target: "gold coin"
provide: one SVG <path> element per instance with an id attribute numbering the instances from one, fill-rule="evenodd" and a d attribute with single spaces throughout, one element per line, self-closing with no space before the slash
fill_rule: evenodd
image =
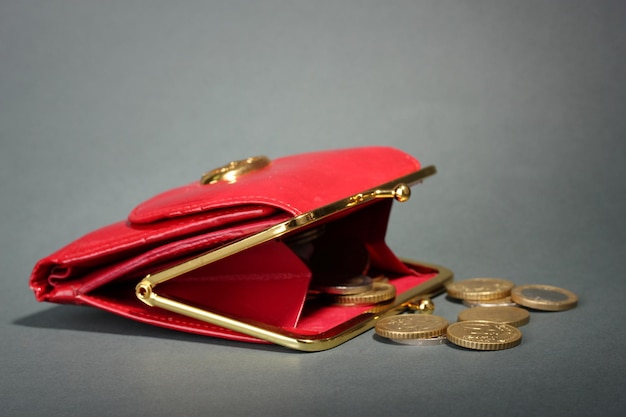
<path id="1" fill-rule="evenodd" d="M 510 296 L 514 302 L 522 306 L 538 310 L 549 311 L 561 311 L 570 309 L 576 307 L 578 301 L 578 297 L 570 291 L 561 288 L 548 285 L 522 285 L 514 288 Z"/>
<path id="2" fill-rule="evenodd" d="M 491 300 L 505 297 L 510 295 L 511 290 L 514 286 L 513 282 L 504 279 L 496 278 L 472 278 L 465 280 L 446 284 L 446 289 L 450 297 L 466 300 Z"/>
<path id="3" fill-rule="evenodd" d="M 470 321 L 474 320 L 481 321 L 488 321 L 508 324 L 517 327 L 523 326 L 529 322 L 530 317 L 530 313 L 525 309 L 517 307 L 474 307 L 460 312 L 458 315 L 458 321 Z"/>
<path id="4" fill-rule="evenodd" d="M 342 305 L 364 305 L 375 304 L 394 299 L 396 292 L 395 286 L 388 283 L 378 282 L 373 282 L 371 285 L 371 289 L 355 294 L 348 294 L 344 295 L 334 294 L 327 294 L 332 303 Z"/>
<path id="5" fill-rule="evenodd" d="M 380 319 L 375 326 L 376 333 L 381 336 L 392 339 L 407 339 L 430 338 L 443 335 L 448 325 L 448 321 L 440 316 L 415 314 L 403 315 L 391 316 Z"/>
<path id="6" fill-rule="evenodd" d="M 463 304 L 469 308 L 478 307 L 486 307 L 507 306 L 514 307 L 519 306 L 512 301 L 510 296 L 491 300 L 463 300 Z"/>
<path id="7" fill-rule="evenodd" d="M 522 339 L 522 334 L 520 330 L 513 326 L 507 324 L 482 321 L 462 321 L 450 325 L 447 330 L 447 337 L 450 342 L 459 346 L 475 350 L 501 350 L 511 348 L 520 344 Z"/>

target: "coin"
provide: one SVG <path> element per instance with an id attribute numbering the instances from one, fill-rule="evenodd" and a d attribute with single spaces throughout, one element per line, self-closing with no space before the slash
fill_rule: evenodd
<path id="1" fill-rule="evenodd" d="M 371 285 L 371 289 L 354 294 L 341 295 L 335 294 L 328 294 L 332 303 L 342 305 L 366 305 L 375 304 L 393 299 L 395 297 L 396 291 L 395 286 L 388 283 L 379 282 L 375 282 Z"/>
<path id="2" fill-rule="evenodd" d="M 336 277 L 332 281 L 329 277 L 325 282 L 318 282 L 314 284 L 313 289 L 329 294 L 344 295 L 350 295 L 362 293 L 373 289 L 373 283 L 371 277 L 364 275 L 361 275 L 348 278 Z"/>
<path id="3" fill-rule="evenodd" d="M 392 338 L 388 339 L 396 343 L 415 346 L 434 346 L 444 344 L 448 342 L 446 335 L 440 335 L 442 336 L 437 336 L 429 338 L 405 339 L 400 339 Z"/>
<path id="4" fill-rule="evenodd" d="M 468 307 L 472 308 L 473 307 L 487 307 L 506 306 L 515 307 L 519 305 L 512 301 L 510 296 L 491 300 L 463 300 L 463 304 Z"/>
<path id="5" fill-rule="evenodd" d="M 461 311 L 458 315 L 458 321 L 471 321 L 475 320 L 480 321 L 488 321 L 508 324 L 517 327 L 523 326 L 529 322 L 530 317 L 530 313 L 525 309 L 517 307 L 510 307 L 475 307 Z"/>
<path id="6" fill-rule="evenodd" d="M 520 344 L 522 339 L 522 334 L 520 330 L 513 326 L 507 324 L 482 321 L 462 321 L 450 325 L 447 329 L 447 337 L 450 342 L 459 346 L 475 350 L 501 350 L 511 348 Z"/>
<path id="7" fill-rule="evenodd" d="M 496 278 L 472 278 L 461 281 L 446 284 L 446 289 L 450 297 L 469 300 L 491 300 L 505 297 L 510 295 L 511 290 L 514 286 L 513 282 L 504 279 Z"/>
<path id="8" fill-rule="evenodd" d="M 375 330 L 377 334 L 383 337 L 391 339 L 409 339 L 430 338 L 444 335 L 449 322 L 443 317 L 432 315 L 411 314 L 409 315 L 403 315 L 391 316 L 380 319 L 375 326 Z"/>
<path id="9" fill-rule="evenodd" d="M 325 226 L 323 225 L 316 228 L 310 229 L 285 238 L 284 241 L 296 255 L 306 262 L 309 262 L 315 251 L 314 241 L 324 234 Z"/>
<path id="10" fill-rule="evenodd" d="M 578 301 L 578 297 L 570 291 L 561 288 L 548 285 L 538 285 L 526 285 L 515 287 L 511 293 L 511 297 L 513 301 L 522 306 L 538 310 L 551 311 L 561 311 L 570 309 L 576 307 Z"/>

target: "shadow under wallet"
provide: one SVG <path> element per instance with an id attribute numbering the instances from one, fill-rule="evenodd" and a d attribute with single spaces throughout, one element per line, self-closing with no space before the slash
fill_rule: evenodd
<path id="1" fill-rule="evenodd" d="M 15 320 L 11 324 L 30 328 L 49 329 L 95 333 L 174 340 L 184 342 L 207 344 L 221 346 L 286 353 L 302 353 L 296 350 L 285 351 L 282 347 L 276 345 L 262 344 L 245 344 L 225 339 L 215 338 L 208 338 L 201 335 L 185 332 L 179 332 L 156 326 L 152 326 L 136 321 L 129 320 L 125 318 L 99 309 L 95 309 L 88 306 L 64 305 L 58 305 Z"/>

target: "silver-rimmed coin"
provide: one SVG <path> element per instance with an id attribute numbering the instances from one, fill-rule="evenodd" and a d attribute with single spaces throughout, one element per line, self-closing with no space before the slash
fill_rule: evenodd
<path id="1" fill-rule="evenodd" d="M 373 282 L 372 287 L 370 290 L 365 291 L 354 294 L 343 294 L 341 295 L 328 293 L 328 297 L 333 304 L 346 306 L 365 305 L 370 305 L 380 303 L 391 300 L 395 298 L 396 290 L 394 286 L 388 283 L 378 282 Z"/>
<path id="2" fill-rule="evenodd" d="M 462 300 L 464 305 L 471 308 L 476 307 L 516 307 L 519 305 L 512 301 L 510 296 L 506 297 L 492 300 Z"/>
<path id="3" fill-rule="evenodd" d="M 373 281 L 369 276 L 363 275 L 348 278 L 342 277 L 336 277 L 332 280 L 328 279 L 321 282 L 314 283 L 314 289 L 328 294 L 343 295 L 352 295 L 361 293 L 372 290 L 373 286 Z"/>
<path id="4" fill-rule="evenodd" d="M 448 343 L 448 339 L 447 339 L 446 335 L 439 336 L 428 338 L 404 339 L 398 339 L 394 338 L 388 339 L 396 343 L 401 344 L 415 346 L 436 346 Z"/>
<path id="5" fill-rule="evenodd" d="M 564 311 L 576 307 L 578 302 L 578 297 L 571 291 L 558 287 L 547 285 L 534 284 L 518 286 L 514 288 L 511 294 L 511 299 L 518 304 L 528 308 L 546 311 Z"/>

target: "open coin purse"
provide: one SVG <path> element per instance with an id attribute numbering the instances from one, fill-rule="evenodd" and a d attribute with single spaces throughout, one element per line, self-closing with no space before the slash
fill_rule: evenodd
<path id="1" fill-rule="evenodd" d="M 400 259 L 386 246 L 385 237 L 392 202 L 408 200 L 411 186 L 436 172 L 434 167 L 421 168 L 416 159 L 396 149 L 384 147 L 364 147 L 287 156 L 271 161 L 263 156 L 234 162 L 203 175 L 200 181 L 164 192 L 137 206 L 126 220 L 93 231 L 38 262 L 29 281 L 38 301 L 91 305 L 139 321 L 182 331 L 246 342 L 273 343 L 302 351 L 318 351 L 332 348 L 373 327 L 378 318 L 405 311 L 417 297 L 438 292 L 453 274 L 444 267 Z M 375 291 L 370 287 L 349 291 L 359 285 L 384 281 L 393 292 L 381 298 L 366 296 Z"/>

